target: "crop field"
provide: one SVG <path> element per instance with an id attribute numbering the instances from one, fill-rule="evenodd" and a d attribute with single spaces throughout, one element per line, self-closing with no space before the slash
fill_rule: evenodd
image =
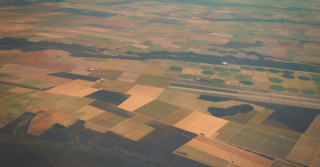
<path id="1" fill-rule="evenodd" d="M 179 108 L 180 107 L 176 106 L 170 104 L 155 100 L 134 111 L 135 112 L 143 115 L 148 116 L 152 118 L 160 120 L 164 118 L 170 114 L 178 110 Z"/>
<path id="2" fill-rule="evenodd" d="M 94 82 L 79 80 L 75 80 L 70 82 L 69 82 L 56 87 L 51 89 L 47 90 L 47 92 L 58 94 L 62 94 L 71 96 L 82 97 L 86 96 L 98 90 L 94 88 L 90 88 L 95 84 Z"/>
<path id="3" fill-rule="evenodd" d="M 44 2 L 33 0 L 1 0 L 0 5 L 0 107 L 0 160 L 0 166 L 157 166 L 175 166 L 276 167 L 320 166 L 320 119 L 318 103 L 320 94 L 320 59 L 319 2 L 315 0 L 303 1 L 293 0 L 273 1 L 223 0 L 219 1 L 203 0 L 156 0 L 152 1 L 128 0 L 48 0 Z"/>
<path id="4" fill-rule="evenodd" d="M 245 127 L 228 141 L 232 143 L 246 148 L 247 148 L 261 152 L 270 155 L 280 158 L 285 158 L 296 143 L 296 141 L 291 140 L 277 136 L 266 133 L 261 131 L 246 127 Z"/>
<path id="5" fill-rule="evenodd" d="M 206 136 L 211 137 L 215 132 L 229 122 L 220 118 L 215 117 L 205 114 L 195 111 L 193 112 L 184 118 L 174 125 L 175 126 L 182 129 L 186 129 L 187 130 L 198 134 L 202 134 Z"/>
<path id="6" fill-rule="evenodd" d="M 303 136 L 299 141 L 294 147 L 286 158 L 288 160 L 296 162 L 303 165 L 310 166 L 318 154 L 318 150 L 320 149 L 320 143 L 318 139 L 314 139 L 309 137 Z"/>
<path id="7" fill-rule="evenodd" d="M 137 141 L 148 134 L 155 129 L 151 127 L 136 121 L 133 120 L 129 120 L 112 129 L 112 133 L 113 132 L 117 134 L 132 140 L 135 141 Z"/>
<path id="8" fill-rule="evenodd" d="M 69 112 L 56 110 L 52 110 L 44 111 L 40 110 L 37 114 L 32 120 L 28 129 L 28 133 L 34 135 L 38 136 L 50 128 L 61 120 L 67 117 L 72 113 Z"/>
<path id="9" fill-rule="evenodd" d="M 112 128 L 116 126 L 122 122 L 126 121 L 127 119 L 124 117 L 119 116 L 109 112 L 104 112 L 90 119 L 85 123 L 85 127 L 99 132 L 104 133 L 108 131 Z"/>

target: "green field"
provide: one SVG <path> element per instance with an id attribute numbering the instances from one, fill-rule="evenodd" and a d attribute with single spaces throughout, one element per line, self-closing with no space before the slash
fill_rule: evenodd
<path id="1" fill-rule="evenodd" d="M 156 100 L 155 100 L 140 108 L 134 111 L 135 112 L 146 116 L 160 120 L 165 118 L 167 116 L 175 111 L 177 111 L 180 107 L 163 102 Z"/>
<path id="2" fill-rule="evenodd" d="M 267 109 L 260 112 L 254 117 L 246 124 L 249 128 L 250 127 L 264 131 L 275 134 L 281 136 L 297 141 L 299 140 L 302 134 L 297 132 L 273 127 L 264 125 L 261 123 L 270 116 L 274 111 L 275 110 Z"/>
<path id="3" fill-rule="evenodd" d="M 171 79 L 167 78 L 153 76 L 145 75 L 139 75 L 141 76 L 137 79 L 136 83 L 139 84 L 147 85 L 152 86 L 164 88 L 168 87 L 169 83 L 170 85 Z"/>
<path id="4" fill-rule="evenodd" d="M 241 130 L 244 126 L 241 125 L 236 123 L 230 122 L 229 122 L 217 131 L 218 134 L 216 138 L 220 140 L 227 141 L 228 141 L 237 133 Z"/>
<path id="5" fill-rule="evenodd" d="M 296 141 L 291 140 L 268 133 L 254 129 L 248 127 L 244 127 L 243 129 L 228 141 L 232 143 L 246 148 L 247 148 L 269 155 L 274 156 L 280 158 L 285 158 L 290 151 L 296 143 Z"/>

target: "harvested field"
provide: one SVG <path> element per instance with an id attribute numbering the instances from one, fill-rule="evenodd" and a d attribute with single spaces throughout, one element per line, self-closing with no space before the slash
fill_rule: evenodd
<path id="1" fill-rule="evenodd" d="M 102 89 L 109 91 L 123 93 L 125 93 L 133 87 L 133 84 L 126 82 L 119 81 L 113 80 L 105 80 L 100 82 L 99 82 L 94 85 L 93 88 Z"/>
<path id="2" fill-rule="evenodd" d="M 183 69 L 181 73 L 182 74 L 186 74 L 195 75 L 197 73 L 197 69 L 195 68 L 183 68 Z"/>
<path id="3" fill-rule="evenodd" d="M 127 138 L 134 141 L 137 141 L 148 134 L 155 129 L 155 128 L 148 126 L 144 124 L 130 119 L 130 120 L 127 121 L 112 129 L 111 131 L 117 134 Z"/>
<path id="4" fill-rule="evenodd" d="M 65 119 L 59 122 L 59 124 L 64 125 L 62 126 L 68 127 L 73 124 L 79 120 L 87 121 L 92 118 L 100 114 L 105 112 L 105 111 L 94 107 L 89 105 L 87 105 L 77 111 L 73 113 Z"/>
<path id="5" fill-rule="evenodd" d="M 98 69 L 100 70 L 95 70 L 90 73 L 89 76 L 100 78 L 103 78 L 113 80 L 117 80 L 117 78 L 124 72 L 120 71 L 110 70 L 102 69 Z"/>
<path id="6" fill-rule="evenodd" d="M 40 68 L 36 67 L 29 66 L 17 64 L 6 64 L 4 70 L 1 70 L 1 72 L 7 74 L 12 75 L 16 75 L 27 74 L 41 72 L 47 71 L 47 69 Z"/>
<path id="7" fill-rule="evenodd" d="M 121 60 L 115 59 L 107 59 L 107 61 L 102 63 L 99 67 L 101 69 L 117 70 L 120 70 L 123 65 L 125 62 Z"/>
<path id="8" fill-rule="evenodd" d="M 137 95 L 133 95 L 130 97 L 125 101 L 118 106 L 120 108 L 124 109 L 128 111 L 132 111 L 131 112 L 149 103 L 155 99 L 153 98 L 151 98 Z"/>
<path id="9" fill-rule="evenodd" d="M 31 73 L 24 74 L 18 75 L 22 77 L 31 79 L 44 82 L 50 83 L 56 85 L 60 85 L 73 80 L 65 78 L 64 78 L 48 75 L 50 73 L 54 73 L 55 71 L 50 70 L 46 70 L 46 71 Z"/>
<path id="10" fill-rule="evenodd" d="M 229 163 L 233 162 L 233 164 L 241 166 L 250 166 L 254 167 L 263 166 L 270 166 L 272 162 L 272 160 L 263 157 L 253 153 L 246 151 L 234 146 L 229 145 L 218 140 L 214 140 L 205 138 L 200 136 L 198 136 L 192 140 L 187 143 L 186 145 L 194 148 L 214 156 L 225 160 L 229 162 Z"/>
<path id="11" fill-rule="evenodd" d="M 136 84 L 135 86 L 130 89 L 127 93 L 133 95 L 121 104 L 118 107 L 129 111 L 133 111 L 147 104 L 155 99 L 162 93 L 163 89 L 161 88 Z"/>
<path id="12" fill-rule="evenodd" d="M 118 78 L 117 80 L 120 81 L 124 82 L 133 83 L 139 78 L 140 74 L 128 72 L 123 72 Z"/>
<path id="13" fill-rule="evenodd" d="M 91 88 L 95 83 L 95 82 L 86 81 L 80 80 L 75 80 L 70 82 L 69 82 L 51 89 L 47 90 L 47 92 L 51 93 L 68 95 L 70 96 L 83 97 L 94 92 L 98 90 L 99 89 Z"/>
<path id="14" fill-rule="evenodd" d="M 138 84 L 137 84 L 131 88 L 127 93 L 128 94 L 136 96 L 141 96 L 150 98 L 155 99 L 165 90 L 163 88 L 153 87 L 154 86 L 149 86 Z"/>
<path id="15" fill-rule="evenodd" d="M 145 65 L 144 63 L 137 61 L 131 61 L 129 62 L 125 62 L 120 69 L 120 71 L 122 71 L 134 73 L 139 73 L 144 69 Z"/>
<path id="16" fill-rule="evenodd" d="M 173 125 L 177 123 L 184 118 L 193 112 L 194 111 L 190 110 L 187 109 L 182 108 L 170 114 L 166 117 L 163 119 L 162 120 L 162 121 L 167 123 L 171 125 Z"/>
<path id="17" fill-rule="evenodd" d="M 20 94 L 27 93 L 31 91 L 32 91 L 32 89 L 17 87 L 15 87 L 11 89 L 7 92 L 10 92 Z"/>
<path id="18" fill-rule="evenodd" d="M 87 121 L 85 124 L 85 127 L 99 132 L 104 133 L 108 131 L 112 128 L 123 122 L 127 120 L 126 118 L 109 112 L 104 112 L 100 114 Z"/>
<path id="19" fill-rule="evenodd" d="M 28 129 L 28 134 L 36 135 L 37 136 L 41 134 L 47 130 L 55 124 L 59 122 L 63 119 L 67 117 L 71 114 L 70 112 L 55 110 L 49 110 L 47 111 L 39 111 L 35 117 L 32 120 Z"/>
<path id="20" fill-rule="evenodd" d="M 226 124 L 229 122 L 225 120 L 220 118 L 215 117 L 205 114 L 195 111 L 194 112 L 190 114 L 180 121 L 173 126 L 175 126 L 179 128 L 187 130 L 198 134 L 202 134 L 206 136 L 210 137 L 218 130 Z"/>
<path id="21" fill-rule="evenodd" d="M 199 150 L 195 148 L 191 147 L 187 145 L 183 145 L 183 146 L 174 151 L 174 154 L 185 157 L 198 162 L 205 164 L 209 166 L 226 166 L 230 163 L 229 162 L 220 158 L 216 157 L 212 155 Z"/>

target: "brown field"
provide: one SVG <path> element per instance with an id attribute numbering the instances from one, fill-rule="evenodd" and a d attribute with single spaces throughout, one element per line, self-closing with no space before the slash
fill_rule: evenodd
<path id="1" fill-rule="evenodd" d="M 241 74 L 246 75 L 252 76 L 253 75 L 253 71 L 251 70 L 241 70 Z"/>
<path id="2" fill-rule="evenodd" d="M 117 70 L 121 70 L 120 69 L 124 63 L 123 61 L 116 59 L 107 59 L 107 61 L 102 63 L 99 67 L 101 69 Z"/>
<path id="3" fill-rule="evenodd" d="M 162 93 L 164 89 L 162 88 L 155 87 L 137 84 L 131 88 L 127 93 L 128 94 L 133 95 L 130 97 L 125 101 L 121 104 L 118 107 L 129 111 L 133 111 L 147 104 L 155 99 Z"/>
<path id="4" fill-rule="evenodd" d="M 188 142 L 186 145 L 219 158 L 223 159 L 231 163 L 232 162 L 236 165 L 248 167 L 261 167 L 270 166 L 273 161 L 241 149 L 234 146 L 229 145 L 218 140 L 213 139 L 209 139 L 201 136 L 197 136 L 197 137 Z"/>
<path id="5" fill-rule="evenodd" d="M 140 74 L 128 72 L 124 72 L 119 76 L 120 77 L 116 80 L 124 82 L 133 83 L 139 78 Z"/>
<path id="6" fill-rule="evenodd" d="M 68 82 L 73 81 L 70 79 L 59 77 L 48 75 L 46 74 L 54 73 L 57 71 L 49 70 L 45 70 L 47 71 L 31 73 L 19 75 L 20 76 L 26 78 L 33 79 L 39 81 L 50 83 L 56 85 L 60 85 L 65 83 Z"/>
<path id="7" fill-rule="evenodd" d="M 265 79 L 268 73 L 267 71 L 261 72 L 263 71 L 254 71 L 254 77 L 256 77 L 260 76 L 261 78 L 265 77 Z"/>
<path id="8" fill-rule="evenodd" d="M 258 76 L 257 77 L 256 72 L 253 72 L 256 74 L 253 76 L 253 80 L 256 82 L 263 82 L 268 83 L 268 77 L 262 76 Z"/>
<path id="9" fill-rule="evenodd" d="M 305 133 L 306 136 L 318 139 L 320 139 L 320 132 L 319 134 L 320 128 L 320 115 L 317 115 L 317 116 L 313 121 Z"/>
<path id="10" fill-rule="evenodd" d="M 120 108 L 124 109 L 128 111 L 132 111 L 131 112 L 147 104 L 155 99 L 156 98 L 151 98 L 137 95 L 133 95 L 130 97 L 125 101 L 118 106 Z"/>
<path id="11" fill-rule="evenodd" d="M 121 66 L 120 71 L 124 71 L 134 73 L 140 73 L 143 69 L 145 66 L 145 64 L 138 61 L 132 61 L 124 63 L 122 67 Z"/>
<path id="12" fill-rule="evenodd" d="M 183 68 L 182 72 L 180 73 L 184 74 L 188 74 L 195 75 L 197 73 L 197 69 L 193 68 Z"/>
<path id="13" fill-rule="evenodd" d="M 112 129 L 111 131 L 117 134 L 132 140 L 135 141 L 137 141 L 148 134 L 155 129 L 151 127 L 139 122 L 133 120 L 129 120 L 127 121 L 122 123 Z"/>
<path id="14" fill-rule="evenodd" d="M 162 120 L 162 121 L 167 123 L 171 125 L 173 125 L 177 123 L 184 118 L 193 112 L 194 111 L 190 110 L 187 109 L 182 108 L 170 114 L 166 117 L 163 119 Z"/>
<path id="15" fill-rule="evenodd" d="M 104 111 L 104 112 L 90 119 L 85 123 L 85 127 L 99 132 L 104 133 L 108 131 L 114 127 L 127 120 L 126 118 L 119 116 L 109 112 Z"/>
<path id="16" fill-rule="evenodd" d="M 248 167 L 269 167 L 272 163 L 273 161 L 263 158 L 255 154 L 245 151 L 244 151 L 239 154 L 239 155 L 234 158 L 234 162 L 236 165 Z"/>
<path id="17" fill-rule="evenodd" d="M 32 91 L 32 89 L 25 88 L 15 87 L 11 89 L 10 88 L 9 92 L 20 94 L 25 93 Z"/>
<path id="18" fill-rule="evenodd" d="M 150 98 L 155 99 L 164 91 L 164 88 L 161 88 L 149 86 L 137 84 L 131 88 L 127 93 L 128 94 L 138 96 L 146 97 Z"/>
<path id="19" fill-rule="evenodd" d="M 88 121 L 90 119 L 96 116 L 105 112 L 105 111 L 91 106 L 89 105 L 86 106 L 73 113 L 68 117 L 60 122 L 58 123 L 60 124 L 66 127 L 67 127 L 73 124 L 78 120 Z"/>
<path id="20" fill-rule="evenodd" d="M 99 89 L 91 88 L 95 83 L 95 82 L 86 81 L 80 80 L 74 80 L 72 81 L 59 86 L 53 88 L 46 91 L 46 92 L 58 94 L 68 95 L 70 96 L 83 97 L 98 90 Z"/>
<path id="21" fill-rule="evenodd" d="M 5 73 L 11 75 L 18 75 L 32 73 L 43 72 L 48 70 L 45 69 L 36 67 L 32 67 L 18 64 L 6 64 L 4 70 L 1 70 L 2 73 Z"/>
<path id="22" fill-rule="evenodd" d="M 229 85 L 235 86 L 239 86 L 239 80 L 238 80 L 231 78 L 230 79 L 226 79 L 226 84 Z"/>
<path id="23" fill-rule="evenodd" d="M 220 118 L 215 117 L 205 114 L 195 111 L 194 112 L 190 114 L 180 121 L 173 126 L 183 129 L 199 134 L 204 134 L 204 135 L 209 137 L 213 135 L 216 131 L 226 124 L 228 121 L 225 120 Z"/>
<path id="24" fill-rule="evenodd" d="M 256 89 L 260 89 L 267 90 L 269 89 L 269 84 L 266 82 L 255 82 L 254 85 Z"/>
<path id="25" fill-rule="evenodd" d="M 36 116 L 34 117 L 30 123 L 30 125 L 27 132 L 29 134 L 35 135 L 37 136 L 41 134 L 47 130 L 55 124 L 59 122 L 63 119 L 69 116 L 71 113 L 69 112 L 57 110 L 49 110 L 45 111 L 42 111 L 38 112 Z"/>
<path id="26" fill-rule="evenodd" d="M 293 148 L 289 154 L 286 158 L 288 160 L 302 164 L 308 166 L 310 166 L 315 158 L 316 158 L 319 152 L 320 146 L 320 141 L 316 139 L 311 138 L 306 136 L 303 136 L 299 141 Z"/>
<path id="27" fill-rule="evenodd" d="M 93 87 L 93 88 L 102 89 L 110 91 L 117 92 L 125 93 L 133 87 L 133 84 L 125 82 L 114 80 L 105 80 L 102 82 L 96 83 Z"/>

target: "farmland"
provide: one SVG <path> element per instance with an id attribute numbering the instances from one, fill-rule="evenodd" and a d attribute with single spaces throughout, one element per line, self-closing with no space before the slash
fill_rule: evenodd
<path id="1" fill-rule="evenodd" d="M 233 167 L 240 166 L 249 167 L 306 166 L 315 167 L 320 165 L 320 137 L 319 133 L 320 117 L 320 30 L 319 17 L 320 3 L 315 0 L 304 1 L 292 0 L 275 1 L 223 0 L 219 1 L 205 0 L 151 0 L 90 0 L 2 0 L 0 6 L 0 166 L 187 166 L 218 166 Z"/>

